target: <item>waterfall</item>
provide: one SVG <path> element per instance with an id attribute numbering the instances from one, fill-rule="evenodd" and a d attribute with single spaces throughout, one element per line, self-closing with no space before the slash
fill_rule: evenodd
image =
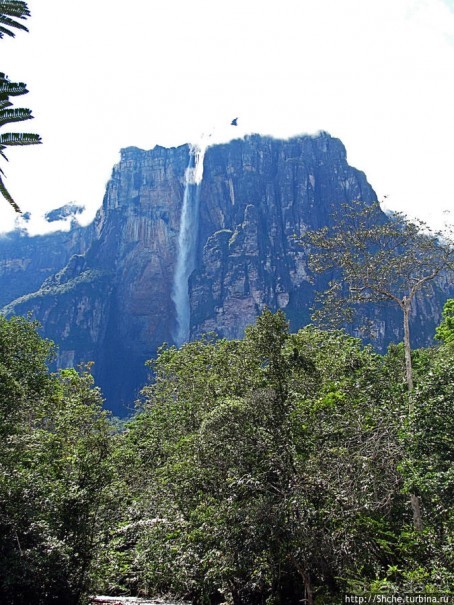
<path id="1" fill-rule="evenodd" d="M 172 299 L 175 305 L 177 324 L 177 328 L 174 337 L 175 343 L 179 346 L 190 339 L 190 311 L 189 288 L 189 278 L 195 267 L 198 229 L 200 184 L 203 176 L 203 164 L 205 147 L 192 145 L 190 149 L 189 163 L 185 173 L 185 185 L 178 241 L 178 252 L 173 284 Z"/>

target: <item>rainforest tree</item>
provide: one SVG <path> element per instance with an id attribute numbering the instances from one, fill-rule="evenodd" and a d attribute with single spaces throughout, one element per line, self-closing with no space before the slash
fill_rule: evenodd
<path id="1" fill-rule="evenodd" d="M 317 273 L 330 272 L 334 275 L 327 289 L 320 297 L 321 305 L 313 317 L 325 323 L 336 324 L 352 317 L 354 308 L 369 303 L 387 302 L 397 306 L 402 312 L 407 385 L 409 390 L 413 389 L 409 316 L 417 293 L 428 289 L 438 277 L 454 272 L 454 240 L 450 230 L 435 232 L 423 221 L 411 221 L 403 213 L 393 213 L 388 217 L 384 215 L 378 203 L 368 204 L 356 201 L 343 205 L 341 212 L 335 213 L 333 226 L 307 232 L 301 241 L 308 251 L 310 269 Z"/>
<path id="2" fill-rule="evenodd" d="M 336 214 L 333 226 L 307 232 L 302 241 L 308 251 L 310 268 L 317 273 L 329 272 L 333 275 L 327 291 L 320 297 L 321 305 L 314 317 L 334 324 L 353 316 L 353 307 L 370 303 L 388 302 L 398 307 L 402 313 L 404 338 L 405 372 L 408 389 L 411 394 L 414 386 L 411 350 L 409 317 L 417 293 L 429 288 L 439 276 L 454 273 L 454 240 L 451 232 L 433 232 L 428 225 L 420 221 L 411 221 L 401 213 L 393 213 L 389 218 L 384 215 L 378 203 L 368 204 L 356 201 L 343 206 L 342 210 Z M 422 530 L 422 518 L 417 494 L 410 494 L 415 526 Z M 409 414 L 414 411 L 413 397 L 409 397 Z"/>
<path id="3" fill-rule="evenodd" d="M 397 436 L 402 407 L 397 406 L 389 369 L 383 358 L 342 332 L 324 333 L 311 327 L 291 336 L 283 315 L 265 311 L 241 341 L 209 339 L 163 349 L 154 365 L 155 379 L 145 390 L 142 411 L 128 424 L 119 441 L 117 454 L 122 461 L 122 504 L 111 540 L 104 552 L 105 590 L 171 593 L 192 598 L 196 603 L 283 603 L 304 599 L 308 602 L 345 590 L 345 578 L 355 577 L 360 559 L 364 578 L 380 574 L 393 559 L 389 544 L 393 541 L 393 516 L 405 506 L 397 467 L 402 451 Z"/>
<path id="4" fill-rule="evenodd" d="M 88 371 L 65 370 L 52 375 L 47 368 L 54 346 L 39 336 L 36 324 L 19 317 L 8 319 L 0 317 L 0 601 L 6 605 L 19 605 L 56 603 L 77 605 L 91 588 L 93 578 L 92 567 L 105 522 L 107 521 L 110 483 L 110 427 L 106 413 L 102 411 L 102 400 Z"/>
<path id="5" fill-rule="evenodd" d="M 450 343 L 414 352 L 414 413 L 408 416 L 408 390 L 402 379 L 404 367 L 400 346 L 391 347 L 385 356 L 339 330 L 321 331 L 311 325 L 291 335 L 283 314 L 265 310 L 241 340 L 229 341 L 210 336 L 180 347 L 164 347 L 151 365 L 154 374 L 132 419 L 115 427 L 102 409 L 102 400 L 87 368 L 48 372 L 54 345 L 38 336 L 37 325 L 23 318 L 0 319 L 0 599 L 7 605 L 85 604 L 90 593 L 186 597 L 196 605 L 243 604 L 334 603 L 345 593 L 439 594 L 452 584 L 452 448 L 449 438 L 453 415 L 454 352 Z M 423 532 L 414 531 L 407 494 L 418 493 L 425 520 Z"/>

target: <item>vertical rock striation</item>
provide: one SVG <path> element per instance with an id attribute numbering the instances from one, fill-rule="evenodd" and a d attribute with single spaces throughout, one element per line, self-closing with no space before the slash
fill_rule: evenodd
<path id="1" fill-rule="evenodd" d="M 256 136 L 209 148 L 206 153 L 200 205 L 200 246 L 198 267 L 191 280 L 192 337 L 212 329 L 229 338 L 239 337 L 264 306 L 285 311 L 294 329 L 308 322 L 314 289 L 309 281 L 304 253 L 295 239 L 307 229 L 317 228 L 329 223 L 333 206 L 354 199 L 372 202 L 376 197 L 364 174 L 348 165 L 344 145 L 324 132 L 316 137 L 300 137 L 285 141 Z"/>

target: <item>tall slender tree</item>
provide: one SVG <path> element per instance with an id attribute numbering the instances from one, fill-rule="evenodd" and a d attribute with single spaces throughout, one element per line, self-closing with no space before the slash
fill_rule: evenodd
<path id="1" fill-rule="evenodd" d="M 409 391 L 413 391 L 413 373 L 412 368 L 409 318 L 417 293 L 430 287 L 436 279 L 444 275 L 452 276 L 454 269 L 454 239 L 451 231 L 433 231 L 424 221 L 411 221 L 403 213 L 394 213 L 389 217 L 385 216 L 378 203 L 371 204 L 355 201 L 343 206 L 341 212 L 334 216 L 333 226 L 307 232 L 303 237 L 302 242 L 308 252 L 309 266 L 316 273 L 330 272 L 332 276 L 328 289 L 319 296 L 320 307 L 314 312 L 314 318 L 321 323 L 334 325 L 353 318 L 355 309 L 369 303 L 387 302 L 398 307 L 402 311 L 406 373 L 406 379 Z"/>
<path id="2" fill-rule="evenodd" d="M 24 108 L 12 108 L 13 103 L 10 101 L 10 97 L 19 96 L 28 93 L 25 83 L 19 82 L 12 82 L 4 73 L 0 73 L 0 128 L 12 123 L 28 120 L 33 118 L 31 110 Z M 11 0 L 0 0 L 0 38 L 6 36 L 15 37 L 14 28 L 25 31 L 29 31 L 18 19 L 26 19 L 30 14 L 26 2 Z M 7 160 L 4 150 L 12 146 L 21 146 L 41 143 L 41 136 L 31 133 L 24 133 L 9 132 L 0 134 L 0 155 Z M 22 212 L 7 189 L 3 180 L 4 172 L 0 168 L 0 192 L 16 212 Z"/>
<path id="3" fill-rule="evenodd" d="M 411 351 L 409 318 L 417 293 L 430 287 L 436 279 L 443 275 L 452 277 L 454 270 L 454 239 L 448 227 L 444 232 L 435 232 L 423 221 L 410 221 L 403 213 L 394 213 L 389 217 L 385 216 L 378 203 L 370 204 L 357 201 L 345 205 L 335 218 L 332 226 L 305 233 L 302 242 L 308 253 L 310 267 L 315 273 L 330 272 L 333 277 L 326 292 L 320 297 L 321 305 L 314 316 L 323 322 L 339 323 L 353 317 L 355 307 L 370 303 L 388 302 L 396 306 L 402 311 L 406 377 L 409 394 L 409 413 L 413 415 L 414 407 L 412 393 L 414 385 Z M 422 530 L 422 523 L 418 497 L 413 493 L 411 497 L 415 527 Z"/>

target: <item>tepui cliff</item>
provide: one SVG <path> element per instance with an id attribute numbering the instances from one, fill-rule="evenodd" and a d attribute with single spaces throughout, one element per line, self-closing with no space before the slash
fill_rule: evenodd
<path id="1" fill-rule="evenodd" d="M 228 338 L 238 338 L 264 307 L 284 310 L 293 331 L 309 323 L 316 285 L 307 268 L 306 254 L 296 238 L 307 231 L 330 223 L 333 206 L 353 200 L 376 201 L 376 196 L 364 173 L 348 165 L 344 144 L 326 133 L 283 140 L 255 135 L 207 148 L 204 154 L 188 145 L 172 148 L 156 147 L 148 152 L 132 147 L 122 150 L 120 162 L 114 167 L 101 207 L 92 225 L 82 228 L 75 223 L 69 233 L 58 233 L 32 238 L 23 233 L 14 233 L 0 239 L 0 275 L 2 312 L 25 315 L 29 312 L 42 323 L 44 335 L 58 343 L 58 366 L 65 367 L 93 360 L 96 382 L 101 386 L 109 407 L 117 414 L 126 414 L 146 379 L 145 361 L 154 356 L 162 343 L 178 344 L 211 331 Z M 380 346 L 400 339 L 400 319 L 387 310 L 377 316 Z M 427 326 L 416 330 L 417 344 L 426 344 L 432 335 L 444 301 L 424 301 Z"/>

